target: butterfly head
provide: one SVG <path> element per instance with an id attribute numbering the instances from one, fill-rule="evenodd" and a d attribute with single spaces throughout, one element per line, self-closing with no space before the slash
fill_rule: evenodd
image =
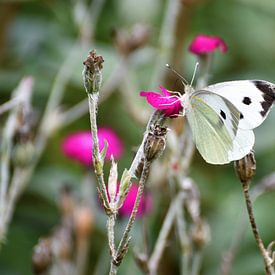
<path id="1" fill-rule="evenodd" d="M 192 87 L 196 74 L 199 64 L 197 61 L 196 63 L 192 77 L 190 84 L 189 83 L 186 79 L 173 68 L 168 64 L 166 64 L 166 67 L 172 71 L 174 73 L 180 78 L 182 83 L 184 87 L 184 92 L 183 90 L 182 94 L 186 94 L 185 93 L 190 95 L 193 91 L 194 89 Z"/>

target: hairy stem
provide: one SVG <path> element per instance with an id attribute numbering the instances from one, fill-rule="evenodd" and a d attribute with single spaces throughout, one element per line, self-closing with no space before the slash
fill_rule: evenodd
<path id="1" fill-rule="evenodd" d="M 132 212 L 122 237 L 117 250 L 116 253 L 115 264 L 119 265 L 121 261 L 126 253 L 127 252 L 130 239 L 129 234 L 132 228 L 133 224 L 135 220 L 138 209 L 141 199 L 146 181 L 149 175 L 149 170 L 151 163 L 151 162 L 145 160 L 143 169 L 139 183 L 138 190 L 136 198 Z"/>
<path id="2" fill-rule="evenodd" d="M 259 233 L 259 231 L 257 227 L 252 205 L 252 202 L 250 198 L 249 189 L 250 181 L 246 181 L 242 183 L 243 191 L 245 199 L 247 209 L 252 230 L 254 237 L 264 260 L 267 275 L 273 275 L 274 269 L 273 271 L 271 270 L 272 266 L 272 259 L 269 257 Z"/>
<path id="3" fill-rule="evenodd" d="M 91 129 L 93 145 L 92 153 L 93 157 L 93 165 L 96 177 L 97 177 L 98 189 L 100 196 L 104 204 L 105 208 L 105 210 L 109 208 L 109 202 L 108 200 L 106 186 L 104 181 L 103 166 L 103 162 L 101 154 L 99 148 L 99 144 L 97 132 L 97 124 L 96 117 L 98 102 L 98 96 L 95 92 L 95 94 L 88 94 L 89 107 L 90 119 Z"/>
<path id="4" fill-rule="evenodd" d="M 176 216 L 178 204 L 182 197 L 178 195 L 173 201 L 170 205 L 170 206 L 166 215 L 159 234 L 152 254 L 150 258 L 149 263 L 150 275 L 156 275 L 157 273 L 157 269 L 165 248 L 167 244 L 168 238 Z"/>

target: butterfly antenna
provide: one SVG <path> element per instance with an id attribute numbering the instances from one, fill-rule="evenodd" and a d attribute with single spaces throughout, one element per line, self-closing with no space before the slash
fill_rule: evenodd
<path id="1" fill-rule="evenodd" d="M 187 85 L 188 83 L 188 81 L 181 75 L 173 68 L 168 64 L 166 64 L 166 67 L 172 71 L 174 73 L 183 81 L 184 85 Z"/>
<path id="2" fill-rule="evenodd" d="M 195 78 L 196 73 L 199 66 L 199 62 L 196 62 L 194 70 L 191 81 L 190 85 L 191 87 Z"/>

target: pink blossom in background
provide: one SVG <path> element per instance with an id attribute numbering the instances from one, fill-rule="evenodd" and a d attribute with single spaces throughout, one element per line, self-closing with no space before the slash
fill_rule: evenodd
<path id="1" fill-rule="evenodd" d="M 123 216 L 130 216 L 134 205 L 138 190 L 138 186 L 136 184 L 132 184 L 132 185 L 128 194 L 123 204 L 119 210 L 119 214 Z M 143 214 L 145 214 L 151 211 L 152 209 L 152 196 L 150 193 L 144 194 L 143 192 L 140 203 L 138 208 L 137 217 L 139 217 Z"/>
<path id="2" fill-rule="evenodd" d="M 182 108 L 182 106 L 178 96 L 173 96 L 173 94 L 168 91 L 168 90 L 161 86 L 159 86 L 161 90 L 162 94 L 154 92 L 148 92 L 142 91 L 140 92 L 140 96 L 146 97 L 148 103 L 155 108 L 160 110 L 164 110 L 166 116 L 173 117 L 173 116 L 177 116 Z"/>
<path id="3" fill-rule="evenodd" d="M 69 135 L 63 140 L 62 145 L 62 150 L 64 154 L 68 157 L 77 161 L 86 166 L 90 166 L 92 162 L 92 136 L 90 131 L 79 131 L 81 132 L 76 132 Z M 124 148 L 123 144 L 121 140 L 115 132 L 110 128 L 103 127 L 105 128 L 99 128 L 98 131 L 99 147 L 101 151 L 104 146 L 104 140 L 108 141 L 108 148 L 106 154 L 106 159 L 109 160 L 112 154 L 116 160 L 117 159 L 120 158 L 123 152 Z"/>
<path id="4" fill-rule="evenodd" d="M 199 34 L 194 38 L 189 47 L 189 51 L 195 54 L 200 55 L 208 54 L 216 50 L 216 49 L 220 49 L 221 52 L 224 53 L 229 49 L 224 41 L 224 40 L 217 36 L 209 36 L 201 34 Z"/>

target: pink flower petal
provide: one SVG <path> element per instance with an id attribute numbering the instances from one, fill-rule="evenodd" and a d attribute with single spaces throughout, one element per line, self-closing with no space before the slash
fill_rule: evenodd
<path id="1" fill-rule="evenodd" d="M 201 34 L 199 34 L 194 38 L 189 47 L 189 51 L 195 54 L 199 55 L 208 54 L 216 50 L 216 49 L 220 49 L 221 52 L 224 53 L 229 49 L 224 41 L 224 40 L 219 37 L 215 36 L 209 36 Z"/>
<path id="2" fill-rule="evenodd" d="M 164 110 L 166 116 L 170 116 L 170 117 L 178 115 L 182 107 L 181 105 L 180 98 L 177 96 L 172 96 L 172 95 L 168 90 L 161 86 L 160 85 L 161 92 L 162 90 L 163 95 L 153 92 L 148 92 L 142 91 L 140 92 L 140 96 L 142 96 L 146 97 L 148 103 L 155 108 L 160 110 Z"/>
<path id="3" fill-rule="evenodd" d="M 92 162 L 92 136 L 90 131 L 80 131 L 82 132 L 77 132 L 69 135 L 64 139 L 61 146 L 63 152 L 66 156 L 79 162 L 85 166 L 90 166 Z M 124 150 L 122 142 L 115 132 L 110 128 L 99 128 L 98 131 L 99 147 L 101 151 L 104 147 L 104 140 L 108 141 L 108 148 L 106 154 L 106 159 L 109 160 L 112 154 L 116 158 L 120 158 Z"/>
<path id="4" fill-rule="evenodd" d="M 138 186 L 136 184 L 132 184 L 132 185 L 128 194 L 122 206 L 119 210 L 119 213 L 123 216 L 130 216 L 134 205 L 138 190 Z M 140 203 L 138 208 L 137 217 L 139 217 L 143 214 L 145 214 L 151 211 L 152 207 L 152 196 L 150 193 L 144 194 L 143 192 Z"/>

